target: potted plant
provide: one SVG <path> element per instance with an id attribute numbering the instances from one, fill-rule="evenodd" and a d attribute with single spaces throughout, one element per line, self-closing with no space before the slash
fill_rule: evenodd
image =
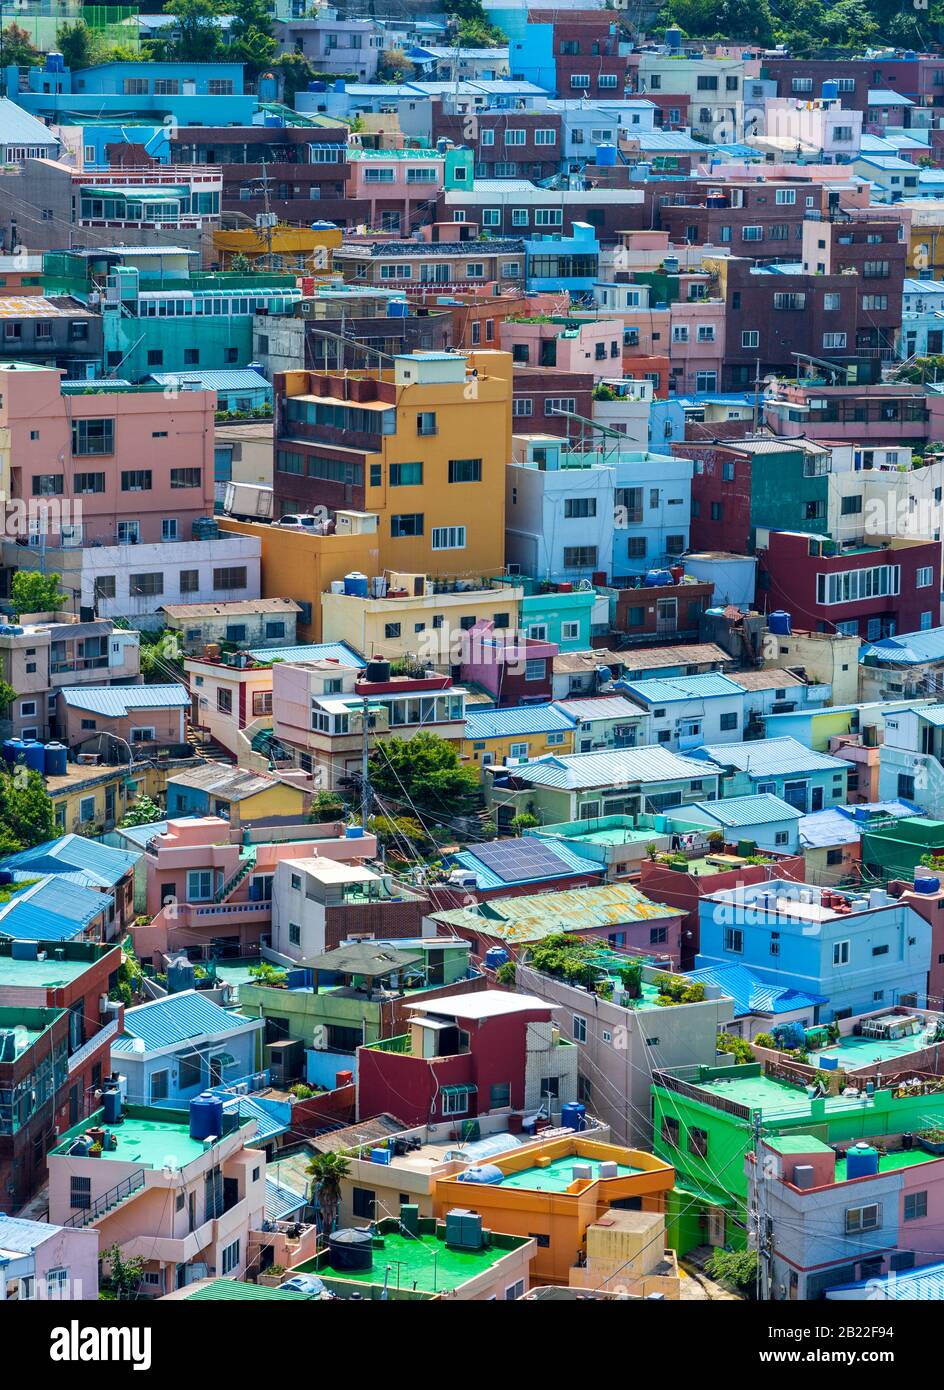
<path id="1" fill-rule="evenodd" d="M 269 1287 L 276 1287 L 280 1285 L 284 1278 L 287 1271 L 284 1266 L 278 1264 L 274 1264 L 265 1271 L 257 1276 L 257 1283 Z"/>
<path id="2" fill-rule="evenodd" d="M 88 1152 L 88 1156 L 94 1158 L 100 1158 L 103 1151 L 102 1143 L 97 1142 L 92 1144 Z"/>
<path id="3" fill-rule="evenodd" d="M 944 1128 L 936 1127 L 929 1127 L 915 1133 L 915 1139 L 919 1146 L 926 1151 L 937 1155 L 944 1154 Z"/>

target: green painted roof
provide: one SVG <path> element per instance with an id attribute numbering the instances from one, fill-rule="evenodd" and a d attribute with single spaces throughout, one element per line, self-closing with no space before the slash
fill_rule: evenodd
<path id="1" fill-rule="evenodd" d="M 312 1301 L 314 1296 L 297 1291 L 221 1278 L 199 1287 L 185 1301 L 216 1301 L 281 1300 Z"/>
<path id="2" fill-rule="evenodd" d="M 790 1154 L 828 1153 L 833 1152 L 830 1146 L 814 1136 L 801 1134 L 773 1137 L 765 1137 L 764 1142 L 772 1151 L 785 1155 Z"/>

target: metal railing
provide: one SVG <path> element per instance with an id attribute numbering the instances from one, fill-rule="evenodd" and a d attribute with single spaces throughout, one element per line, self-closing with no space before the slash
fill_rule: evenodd
<path id="1" fill-rule="evenodd" d="M 106 1213 L 144 1186 L 146 1174 L 144 1169 L 139 1169 L 101 1195 L 87 1208 L 82 1209 L 63 1223 L 67 1227 L 82 1228 Z"/>

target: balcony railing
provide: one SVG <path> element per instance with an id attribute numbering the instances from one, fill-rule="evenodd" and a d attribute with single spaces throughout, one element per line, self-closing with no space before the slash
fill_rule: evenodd
<path id="1" fill-rule="evenodd" d="M 82 1209 L 63 1223 L 66 1227 L 83 1228 L 107 1213 L 128 1197 L 144 1186 L 146 1174 L 144 1169 L 139 1169 L 112 1188 L 99 1196 L 89 1207 Z"/>

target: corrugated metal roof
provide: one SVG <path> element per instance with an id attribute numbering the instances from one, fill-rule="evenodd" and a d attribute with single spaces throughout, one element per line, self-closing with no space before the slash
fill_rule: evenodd
<path id="1" fill-rule="evenodd" d="M 824 848 L 858 843 L 861 837 L 861 826 L 837 809 L 825 809 L 804 815 L 799 826 L 800 843 L 805 848 Z"/>
<path id="2" fill-rule="evenodd" d="M 742 964 L 719 964 L 688 971 L 691 981 L 716 986 L 733 999 L 735 1016 L 753 1013 L 769 1013 L 776 1014 L 815 1007 L 828 1001 L 826 997 L 811 994 L 788 987 L 768 984 Z"/>
<path id="3" fill-rule="evenodd" d="M 187 1293 L 184 1301 L 312 1301 L 317 1295 L 303 1292 L 227 1278 L 219 1278 L 195 1287 L 192 1292 Z"/>
<path id="4" fill-rule="evenodd" d="M 251 1147 L 266 1142 L 286 1132 L 291 1127 L 291 1103 L 271 1100 L 265 1097 L 240 1096 L 234 1101 L 224 1101 L 224 1113 L 237 1113 L 241 1123 L 256 1121 L 256 1132 L 246 1140 Z"/>
<path id="5" fill-rule="evenodd" d="M 250 650 L 249 655 L 257 661 L 307 663 L 323 660 L 337 661 L 341 664 L 362 668 L 367 664 L 364 658 L 345 642 L 339 642 L 262 648 Z"/>
<path id="6" fill-rule="evenodd" d="M 0 1250 L 26 1254 L 32 1253 L 36 1248 L 62 1232 L 64 1228 L 43 1222 L 12 1217 L 0 1212 Z"/>
<path id="7" fill-rule="evenodd" d="M 128 1009 L 124 1016 L 124 1032 L 112 1043 L 112 1051 L 134 1053 L 133 1039 L 141 1039 L 147 1052 L 168 1047 L 208 1034 L 220 1034 L 243 1030 L 257 1022 L 222 1008 L 203 993 L 195 990 L 187 990 Z"/>
<path id="8" fill-rule="evenodd" d="M 57 148 L 60 143 L 49 128 L 9 98 L 3 97 L 0 101 L 0 143 L 20 145 L 42 145 Z"/>
<path id="9" fill-rule="evenodd" d="M 38 874 L 60 875 L 70 880 L 102 888 L 113 888 L 141 857 L 134 852 L 121 850 L 75 834 L 68 834 L 58 839 L 49 841 L 9 856 L 0 863 L 0 868 L 11 870 L 29 870 Z"/>
<path id="10" fill-rule="evenodd" d="M 789 820 L 798 820 L 802 818 L 802 813 L 785 801 L 769 793 L 762 793 L 711 801 L 702 801 L 695 803 L 693 808 L 711 816 L 718 824 L 731 828 L 740 828 Z M 678 810 L 679 819 L 684 820 L 685 807 Z"/>
<path id="11" fill-rule="evenodd" d="M 59 692 L 68 706 L 108 717 L 123 717 L 132 711 L 146 709 L 185 708 L 189 706 L 190 698 L 186 687 L 181 684 L 164 684 L 160 685 L 66 687 Z"/>
<path id="12" fill-rule="evenodd" d="M 837 1285 L 825 1290 L 826 1299 L 833 1299 L 844 1290 L 861 1290 L 869 1300 L 908 1301 L 944 1301 L 944 1262 L 913 1270 L 875 1277 L 854 1283 Z"/>
<path id="13" fill-rule="evenodd" d="M 706 674 L 662 679 L 651 679 L 625 683 L 635 698 L 649 704 L 666 704 L 681 701 L 727 697 L 744 697 L 744 689 L 719 672 Z"/>
<path id="14" fill-rule="evenodd" d="M 859 652 L 859 663 L 864 663 L 868 660 L 870 664 L 912 665 L 944 660 L 944 626 L 886 638 L 870 643 L 863 644 Z"/>
<path id="15" fill-rule="evenodd" d="M 450 910 L 431 914 L 437 922 L 467 929 L 513 943 L 532 942 L 559 931 L 568 932 L 647 921 L 659 921 L 685 915 L 682 910 L 654 902 L 627 884 L 620 883 L 490 900 L 469 908 Z M 437 1013 L 437 1000 L 429 1004 L 430 1012 Z"/>
<path id="16" fill-rule="evenodd" d="M 264 390 L 270 394 L 273 386 L 256 370 L 245 368 L 230 370 L 197 370 L 178 373 L 167 372 L 150 374 L 150 379 L 162 385 L 178 386 L 194 381 L 200 384 L 201 389 L 221 391 L 253 391 Z"/>
<path id="17" fill-rule="evenodd" d="M 642 670 L 713 663 L 726 664 L 731 661 L 730 655 L 714 643 L 699 643 L 695 644 L 629 648 L 618 652 L 600 648 L 579 652 L 560 652 L 553 659 L 554 674 L 593 672 L 598 666 L 620 665 L 627 670 Z"/>
<path id="18" fill-rule="evenodd" d="M 600 696 L 598 697 L 578 698 L 555 701 L 554 705 L 574 720 L 587 723 L 599 720 L 638 719 L 644 717 L 638 707 L 623 696 Z"/>
<path id="19" fill-rule="evenodd" d="M 271 789 L 279 785 L 276 779 L 242 769 L 231 764 L 210 763 L 168 775 L 168 788 L 175 786 L 187 787 L 215 793 L 233 800 L 239 800 Z"/>
<path id="20" fill-rule="evenodd" d="M 699 779 L 714 775 L 716 771 L 707 761 L 700 761 L 674 753 L 659 745 L 645 745 L 631 749 L 603 751 L 541 758 L 515 769 L 515 776 L 524 781 L 539 785 L 574 790 L 585 788 L 666 782 Z"/>
<path id="21" fill-rule="evenodd" d="M 109 898 L 101 893 L 61 879 L 45 878 L 38 883 L 23 889 L 0 908 L 0 935 L 20 940 L 55 941 L 68 940 L 82 933 L 109 905 Z"/>
<path id="22" fill-rule="evenodd" d="M 465 737 L 472 740 L 554 732 L 571 732 L 575 722 L 551 703 L 544 704 L 511 708 L 477 709 L 467 715 Z"/>
<path id="23" fill-rule="evenodd" d="M 730 766 L 745 772 L 753 778 L 820 771 L 849 772 L 849 762 L 809 749 L 791 736 L 727 744 L 712 744 L 693 750 L 693 758 L 713 761 L 721 767 Z"/>
<path id="24" fill-rule="evenodd" d="M 265 1179 L 265 1216 L 270 1221 L 279 1221 L 293 1216 L 308 1204 L 305 1193 L 299 1193 L 281 1184 L 267 1175 Z"/>

